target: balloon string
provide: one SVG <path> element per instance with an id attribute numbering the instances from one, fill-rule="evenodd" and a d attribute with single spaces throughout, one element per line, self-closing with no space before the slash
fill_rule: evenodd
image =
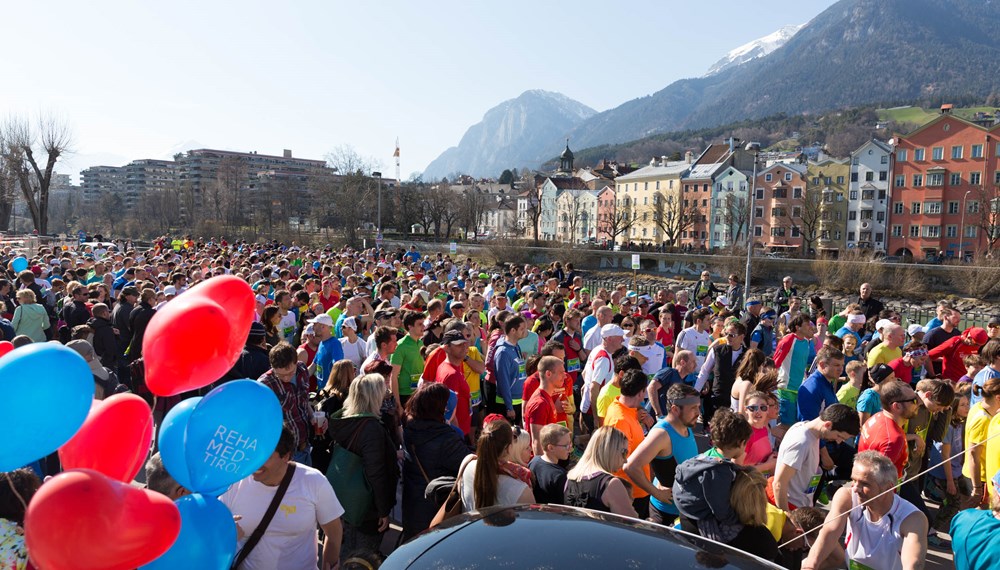
<path id="1" fill-rule="evenodd" d="M 3 475 L 9 486 L 12 491 L 19 501 L 26 512 L 28 507 L 26 502 L 21 494 L 17 490 L 9 473 L 5 472 L 4 471 Z"/>
<path id="2" fill-rule="evenodd" d="M 896 485 L 885 491 L 858 505 L 851 508 L 830 520 L 826 520 L 821 524 L 807 531 L 803 531 L 800 536 L 805 536 L 823 528 L 828 523 L 835 521 L 841 517 L 849 515 L 853 510 L 861 508 L 881 497 L 887 494 L 896 492 L 899 487 L 914 480 L 959 456 L 964 454 L 968 451 L 984 445 L 990 440 L 1000 435 L 1000 431 L 965 450 L 959 452 L 935 465 L 929 467 L 923 471 L 911 477 L 900 482 Z M 779 545 L 778 548 L 783 548 L 799 538 L 797 537 Z"/>

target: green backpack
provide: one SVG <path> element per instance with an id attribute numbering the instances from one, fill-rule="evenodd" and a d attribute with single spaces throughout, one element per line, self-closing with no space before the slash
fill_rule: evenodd
<path id="1" fill-rule="evenodd" d="M 361 422 L 349 439 L 346 448 L 333 441 L 330 463 L 325 476 L 331 484 L 344 510 L 343 520 L 354 526 L 360 526 L 374 508 L 374 498 L 371 486 L 365 477 L 362 458 L 348 449 L 352 447 L 362 430 L 369 422 Z M 363 414 L 374 419 L 376 417 L 369 414 Z"/>

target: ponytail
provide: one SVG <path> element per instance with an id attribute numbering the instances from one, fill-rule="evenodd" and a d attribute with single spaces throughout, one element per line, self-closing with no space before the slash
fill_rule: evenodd
<path id="1" fill-rule="evenodd" d="M 474 489 L 475 509 L 480 509 L 492 506 L 496 504 L 499 491 L 499 478 L 501 474 L 500 464 L 504 453 L 513 442 L 513 433 L 510 425 L 505 421 L 498 420 L 489 423 L 484 428 L 477 442 L 477 454 L 474 478 Z"/>

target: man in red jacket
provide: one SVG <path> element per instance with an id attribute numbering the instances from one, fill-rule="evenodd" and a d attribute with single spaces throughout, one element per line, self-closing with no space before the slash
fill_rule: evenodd
<path id="1" fill-rule="evenodd" d="M 962 357 L 968 354 L 976 354 L 989 338 L 985 329 L 978 327 L 971 327 L 958 336 L 949 339 L 930 350 L 927 357 L 931 362 L 938 360 L 942 361 L 942 376 L 956 384 L 966 372 Z"/>

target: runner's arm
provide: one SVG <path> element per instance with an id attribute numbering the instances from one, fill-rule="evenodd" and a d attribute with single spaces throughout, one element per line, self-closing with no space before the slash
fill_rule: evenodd
<path id="1" fill-rule="evenodd" d="M 658 392 L 661 386 L 660 381 L 653 379 L 648 385 L 646 389 L 648 400 L 657 418 L 663 417 L 664 413 L 660 410 Z"/>
<path id="2" fill-rule="evenodd" d="M 323 564 L 322 568 L 334 568 L 338 566 L 342 541 L 343 528 L 341 518 L 339 517 L 321 526 L 324 536 L 322 547 L 322 556 Z"/>
<path id="3" fill-rule="evenodd" d="M 709 374 L 714 370 L 715 360 L 715 350 L 713 348 L 709 350 L 705 360 L 699 372 L 697 380 L 694 387 L 698 392 L 701 392 L 707 382 Z"/>
<path id="4" fill-rule="evenodd" d="M 789 511 L 788 502 L 788 489 L 791 480 L 797 472 L 797 469 L 788 465 L 783 463 L 779 463 L 776 469 L 772 484 L 773 491 L 775 502 L 775 506 L 785 511 Z"/>
<path id="5" fill-rule="evenodd" d="M 901 561 L 903 570 L 920 570 L 924 568 L 926 559 L 928 523 L 925 515 L 919 511 L 909 515 L 902 523 L 900 527 L 900 533 L 903 537 L 903 542 L 901 550 Z"/>
<path id="6" fill-rule="evenodd" d="M 623 468 L 630 479 L 636 486 L 665 503 L 672 499 L 671 489 L 657 487 L 647 478 L 644 468 L 649 465 L 656 456 L 672 456 L 672 449 L 670 437 L 666 430 L 658 429 L 649 434 L 629 456 Z"/>

